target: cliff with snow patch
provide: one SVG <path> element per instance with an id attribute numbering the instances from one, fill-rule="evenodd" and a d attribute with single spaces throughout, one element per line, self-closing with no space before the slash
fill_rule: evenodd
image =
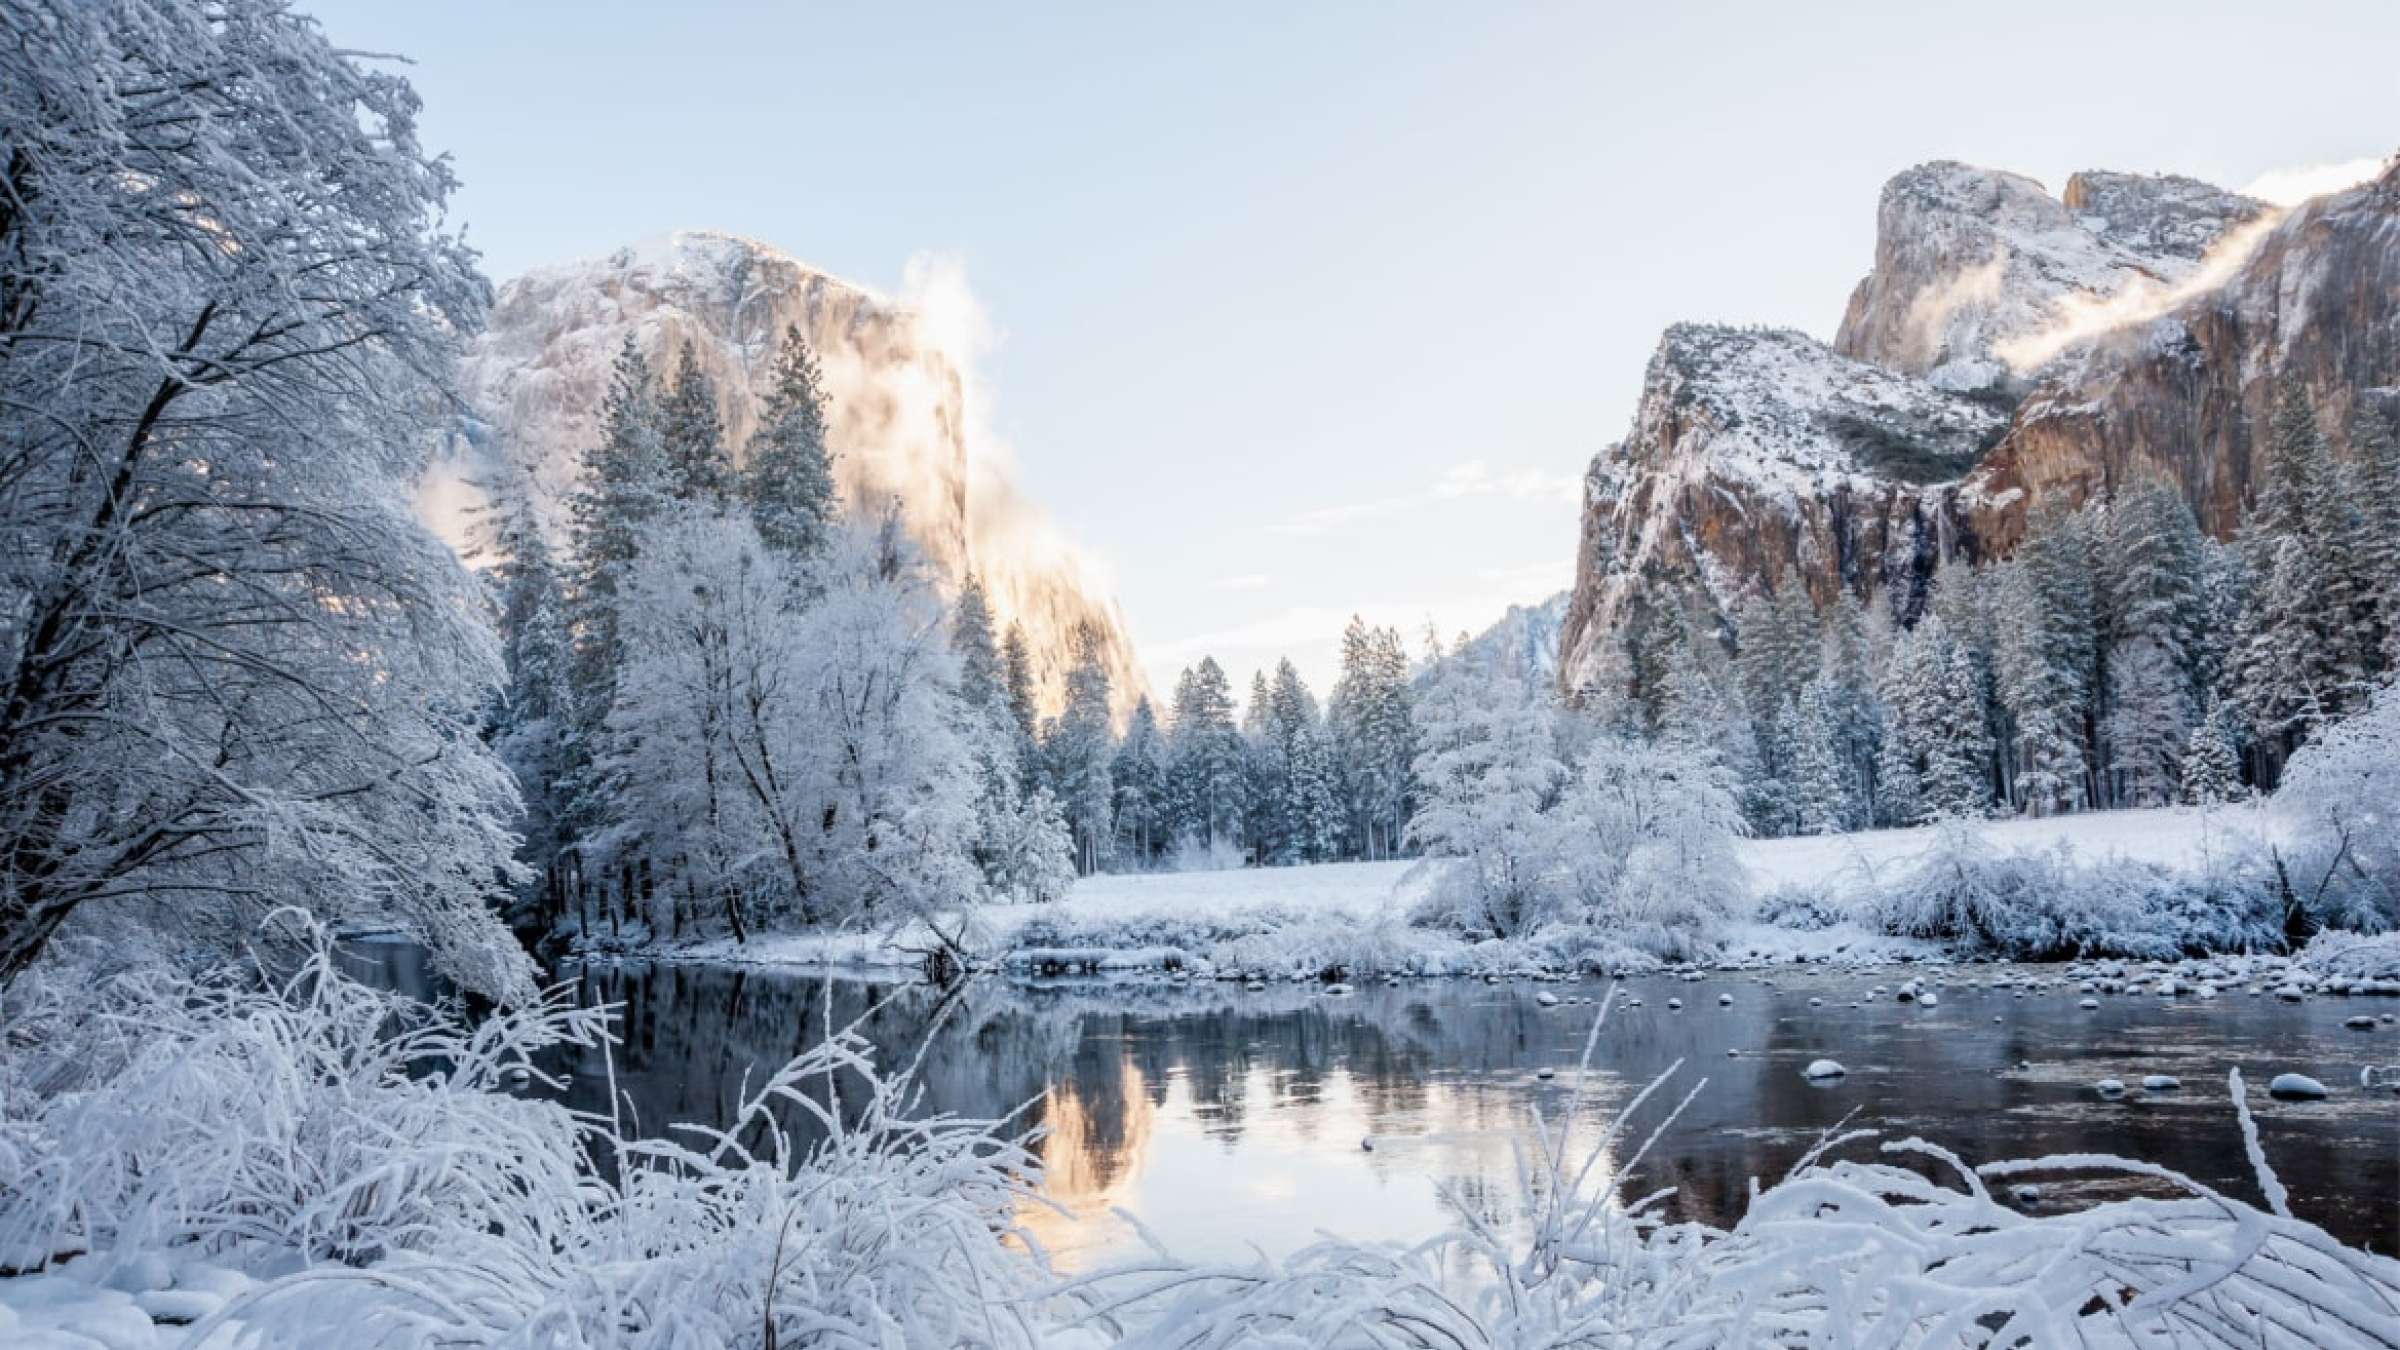
<path id="1" fill-rule="evenodd" d="M 501 463 L 524 467 L 543 503 L 554 510 L 574 486 L 581 453 L 595 442 L 613 361 L 628 334 L 664 380 L 671 377 L 686 341 L 719 390 L 728 443 L 738 450 L 749 439 L 777 344 L 788 325 L 799 325 L 821 361 L 838 482 L 857 510 L 896 501 L 911 534 L 938 568 L 955 581 L 972 566 L 987 583 L 999 621 L 1024 624 L 1045 703 L 1055 709 L 1078 623 L 1102 627 L 1116 696 L 1128 708 L 1143 680 L 1121 616 L 1077 555 L 1017 489 L 998 450 L 978 429 L 966 359 L 928 315 L 823 273 L 770 246 L 714 231 L 682 231 L 583 262 L 534 270 L 502 286 L 489 323 L 462 361 L 459 384 L 474 410 L 448 472 L 428 489 L 434 515 L 448 514 L 463 483 Z"/>
<path id="2" fill-rule="evenodd" d="M 1577 577 L 1562 636 L 1561 685 L 1572 691 L 1602 669 L 1604 642 L 1636 586 L 1695 583 L 1728 608 L 1747 592 L 1800 584 L 1822 605 L 1840 591 L 1885 599 L 1909 619 L 1941 558 L 2006 553 L 2039 502 L 2073 503 L 2139 476 L 2162 477 L 2183 489 L 2206 529 L 2228 535 L 2249 492 L 2277 381 L 2299 382 L 2339 446 L 2363 392 L 2400 384 L 2400 163 L 2375 181 L 2283 211 L 2187 178 L 2082 172 L 2054 199 L 2030 178 L 1940 162 L 1897 174 L 1881 195 L 1874 267 L 1854 291 L 1830 349 L 1800 333 L 1678 325 L 1661 339 L 1628 435 L 1596 456 L 1588 472 Z"/>

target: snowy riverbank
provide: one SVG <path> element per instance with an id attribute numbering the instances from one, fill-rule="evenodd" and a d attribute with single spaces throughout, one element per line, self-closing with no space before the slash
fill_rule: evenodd
<path id="1" fill-rule="evenodd" d="M 2204 910 L 2234 871 L 2256 870 L 2265 846 L 2286 837 L 2284 823 L 2264 805 L 2093 813 L 1978 823 L 1967 837 L 1935 826 L 1826 836 L 1744 840 L 1738 848 L 1756 903 L 1752 917 L 1731 921 L 1675 950 L 1647 949 L 1595 928 L 1554 929 L 1509 940 L 1474 940 L 1412 922 L 1445 861 L 1434 859 L 1177 873 L 1105 874 L 1084 878 L 1058 903 L 983 907 L 941 920 L 941 934 L 921 923 L 888 933 L 767 933 L 739 943 L 720 935 L 692 943 L 598 942 L 590 954 L 735 964 L 869 970 L 913 969 L 948 936 L 961 942 L 985 967 L 1036 975 L 1107 973 L 1253 979 L 1565 973 L 1636 973 L 1676 962 L 1751 966 L 1799 962 L 1881 964 L 1979 954 L 1916 917 L 1896 922 L 1888 899 L 1943 849 L 1973 848 L 1972 866 L 2045 893 L 2044 904 L 2072 904 L 2076 882 L 2095 890 L 2094 941 L 2077 934 L 2074 916 L 2042 915 L 2068 945 L 2105 955 L 2162 956 L 2193 948 L 2240 949 L 2241 926 L 2229 918 L 2217 931 L 2188 912 L 2177 920 L 2196 936 L 2178 939 L 2144 908 L 2164 903 Z"/>

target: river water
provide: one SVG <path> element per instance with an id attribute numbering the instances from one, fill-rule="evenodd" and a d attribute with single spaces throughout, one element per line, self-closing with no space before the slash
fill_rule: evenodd
<path id="1" fill-rule="evenodd" d="M 1315 985 L 975 984 L 946 1002 L 927 989 L 754 968 L 628 962 L 569 968 L 583 999 L 622 1006 L 614 1082 L 646 1133 L 676 1121 L 725 1122 L 741 1091 L 837 1026 L 856 1022 L 888 1063 L 922 1054 L 923 1111 L 994 1117 L 1025 1107 L 1024 1121 L 1044 1126 L 1045 1189 L 1057 1206 L 1026 1221 L 1066 1268 L 1137 1251 L 1127 1210 L 1180 1257 L 1205 1260 L 1290 1251 L 1325 1231 L 1355 1238 L 1417 1239 L 1447 1227 L 1460 1203 L 1501 1227 L 1519 1222 L 1512 1144 L 1564 1109 L 1603 985 L 1426 980 L 1332 994 Z M 1679 1061 L 1682 1065 L 1615 1152 L 1614 1168 L 1688 1091 L 1692 1099 L 1623 1184 L 1629 1196 L 1674 1186 L 1673 1215 L 1730 1223 L 1752 1178 L 1771 1182 L 1838 1122 L 1930 1139 L 1976 1161 L 2084 1151 L 2146 1158 L 2256 1202 L 2225 1075 L 2242 1067 L 2268 1152 L 2301 1214 L 2351 1243 L 2400 1255 L 2400 1096 L 2358 1087 L 2361 1065 L 2400 1063 L 2400 1023 L 2353 1031 L 2345 1018 L 2400 1010 L 2390 999 L 2108 996 L 2091 1012 L 2068 989 L 2025 995 L 1987 986 L 2005 966 L 1910 971 L 1791 968 L 1770 973 L 1627 979 L 1597 1043 L 1587 1090 L 1603 1116 Z M 571 1062 L 570 1103 L 605 1111 L 609 1068 L 594 1051 Z M 2282 1071 L 2307 1072 L 2333 1090 L 2324 1102 L 2269 1101 L 2263 1084 Z M 1943 982 L 1936 1008 L 1863 997 L 1914 974 Z M 2046 1204 L 2097 1198 L 2121 1183 L 2045 1179 Z M 378 957 L 385 978 L 423 988 L 405 948 Z M 1849 1070 L 1829 1085 L 1805 1081 L 1801 1067 L 1826 1056 Z M 2113 1076 L 2133 1091 L 2107 1101 L 2091 1085 Z M 2181 1091 L 2144 1092 L 2143 1077 L 2177 1076 Z"/>

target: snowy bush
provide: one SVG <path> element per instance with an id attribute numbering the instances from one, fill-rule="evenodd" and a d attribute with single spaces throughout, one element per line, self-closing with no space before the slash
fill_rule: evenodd
<path id="1" fill-rule="evenodd" d="M 1387 908 L 1366 915 L 1316 914 L 1220 942 L 1207 950 L 1211 961 L 1218 969 L 1292 976 L 1356 979 L 1427 972 L 1440 953 L 1453 946 L 1438 935 L 1414 928 L 1397 909 Z"/>
<path id="2" fill-rule="evenodd" d="M 261 1273 L 289 1271 L 223 1310 L 264 1345 L 718 1347 L 810 1344 L 1028 1346 L 1044 1342 L 1043 1267 L 1024 1242 L 1005 1243 L 1038 1169 L 1033 1156 L 995 1121 L 909 1117 L 913 1068 L 885 1071 L 857 1036 L 843 1031 L 766 1078 L 720 1132 L 678 1127 L 672 1140 L 641 1139 L 633 1122 L 587 1118 L 509 1089 L 536 1076 L 544 1047 L 605 1035 L 604 1013 L 550 1003 L 469 1024 L 457 1008 L 417 1005 L 346 978 L 321 940 L 312 959 L 288 977 L 111 987 L 81 1036 L 54 1019 L 24 1041 L 10 1018 L 8 1120 L 0 1138 L 0 1233 L 14 1254 L 197 1248 Z M 16 1095 L 30 1058 L 83 1060 L 81 1080 L 30 1100 Z"/>
<path id="3" fill-rule="evenodd" d="M 2296 827 L 2298 836 L 2287 869 L 2295 900 L 2318 924 L 2374 932 L 2400 927 L 2400 770 L 2400 686 L 2385 685 L 2366 710 L 2326 728 L 2291 757 L 2275 802 Z"/>
<path id="4" fill-rule="evenodd" d="M 1962 817 L 1940 821 L 1926 849 L 1894 879 L 1870 889 L 1859 908 L 1875 928 L 1893 935 L 1937 939 L 2020 960 L 2095 955 L 2153 958 L 2279 946 L 2283 940 L 2281 913 L 2258 855 L 2237 848 L 2222 852 L 2196 875 L 2117 857 L 2083 864 L 2064 845 L 2042 852 L 2004 853 L 1993 850 L 1980 824 Z"/>
<path id="5" fill-rule="evenodd" d="M 1704 1348 L 2221 1345 L 2388 1348 L 2400 1343 L 2400 1262 L 2340 1245 L 2290 1212 L 2233 1078 L 2236 1108 L 2267 1208 L 2262 1210 L 2159 1166 L 2083 1154 L 1974 1166 L 1915 1138 L 1883 1144 L 1879 1161 L 1839 1156 L 1873 1136 L 1858 1130 L 1826 1138 L 1783 1180 L 1758 1192 L 1729 1229 L 1665 1219 L 1666 1190 L 1631 1200 L 1617 1194 L 1682 1106 L 1638 1142 L 1625 1128 L 1676 1071 L 1648 1085 L 1612 1124 L 1584 1123 L 1596 1025 L 1563 1113 L 1554 1125 L 1540 1116 L 1516 1155 L 1527 1234 L 1512 1240 L 1494 1229 L 1471 1197 L 1448 1196 L 1460 1220 L 1449 1232 L 1413 1246 L 1328 1239 L 1284 1259 L 1198 1268 L 1165 1254 L 1092 1274 L 1069 1287 L 1100 1300 L 1095 1317 L 1140 1350 L 1218 1346 L 1517 1350 L 1533 1347 Z M 2028 1214 L 2005 1203 L 1989 1184 L 2038 1174 L 2109 1174 L 2155 1195 L 2054 1214 Z"/>

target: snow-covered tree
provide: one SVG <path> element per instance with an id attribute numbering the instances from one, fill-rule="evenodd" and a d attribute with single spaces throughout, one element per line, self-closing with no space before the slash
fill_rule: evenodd
<path id="1" fill-rule="evenodd" d="M 1100 868 L 1113 842 L 1115 790 L 1111 775 L 1115 749 L 1111 719 L 1111 682 L 1106 665 L 1105 636 L 1095 624 L 1079 624 L 1074 637 L 1074 657 L 1066 680 L 1066 702 L 1060 717 L 1046 729 L 1042 750 L 1046 784 L 1058 799 L 1074 833 L 1079 871 L 1087 874 Z"/>
<path id="2" fill-rule="evenodd" d="M 2241 794 L 2239 748 L 2227 725 L 2231 716 L 2223 703 L 2214 703 L 2192 728 L 2178 772 L 2185 801 L 2201 806 L 2236 800 Z"/>
<path id="3" fill-rule="evenodd" d="M 807 586 L 795 585 L 784 554 L 766 546 L 746 520 L 695 506 L 680 510 L 656 531 L 624 588 L 627 661 L 609 723 L 617 803 L 598 845 L 602 852 L 638 851 L 654 863 L 671 906 L 680 896 L 739 927 L 755 921 L 878 928 L 933 911 L 975 892 L 978 778 L 933 589 L 893 519 L 850 525 L 837 532 Z"/>
<path id="4" fill-rule="evenodd" d="M 1111 775 L 1116 794 L 1115 814 L 1118 856 L 1130 857 L 1137 867 L 1150 867 L 1170 840 L 1173 815 L 1168 772 L 1168 748 L 1150 699 L 1145 695 L 1138 699 L 1113 763 Z"/>
<path id="5" fill-rule="evenodd" d="M 1597 737 L 1575 764 L 1574 779 L 1559 806 L 1555 839 L 1572 898 L 1572 917 L 1620 928 L 1639 925 L 1696 933 L 1736 911 L 1748 898 L 1749 882 L 1735 847 L 1747 830 L 1730 772 L 1722 765 L 1682 752 L 1672 743 L 1605 734 Z"/>
<path id="6" fill-rule="evenodd" d="M 757 430 L 750 439 L 739 482 L 755 526 L 769 546 L 802 555 L 819 548 L 840 509 L 827 434 L 826 402 L 816 357 L 796 324 L 787 329 L 777 353 Z"/>
<path id="7" fill-rule="evenodd" d="M 1168 745 L 1168 772 L 1174 834 L 1211 852 L 1238 843 L 1245 806 L 1245 754 L 1241 735 L 1233 720 L 1233 704 L 1224 672 L 1212 657 L 1206 657 L 1180 675 L 1174 695 Z"/>
<path id="8" fill-rule="evenodd" d="M 2284 871 L 2293 899 L 2316 923 L 2335 923 L 2376 933 L 2400 927 L 2400 770 L 2400 686 L 2388 684 L 2376 691 L 2365 709 L 2326 728 L 2290 758 L 2276 800 L 2300 831 L 2294 856 Z"/>
<path id="9" fill-rule="evenodd" d="M 407 508 L 460 336 L 477 328 L 490 297 L 466 247 L 442 223 L 451 170 L 417 141 L 417 98 L 403 78 L 331 45 L 313 22 L 278 5 L 22 0 L 0 22 L 0 463 L 0 982 L 21 972 L 68 922 L 123 923 L 175 943 L 242 941 L 256 917 L 283 903 L 398 924 L 427 941 L 449 973 L 492 994 L 525 993 L 530 969 L 487 909 L 496 882 L 513 877 L 514 787 L 472 725 L 501 669 L 472 581 Z"/>
<path id="10" fill-rule="evenodd" d="M 1859 826 L 1864 812 L 1845 753 L 1840 707 L 1827 679 L 1817 678 L 1804 685 L 1798 699 L 1784 704 L 1792 723 L 1784 736 L 1790 752 L 1789 778 L 1795 809 L 1797 831 L 1804 834 L 1839 833 Z"/>
<path id="11" fill-rule="evenodd" d="M 533 503 L 530 484 L 520 472 L 487 486 L 491 500 L 478 523 L 479 545 L 496 559 L 489 572 L 505 682 L 489 721 L 491 742 L 518 785 L 523 801 L 520 857 L 539 875 L 544 908 L 553 919 L 563 908 L 571 877 L 560 867 L 572 848 L 571 788 L 582 772 L 586 753 L 574 696 L 572 647 L 565 583 Z"/>
<path id="12" fill-rule="evenodd" d="M 1445 872 L 1434 902 L 1443 919 L 1466 931 L 1493 937 L 1515 936 L 1548 917 L 1559 899 L 1558 826 L 1544 814 L 1555 804 L 1569 771 L 1555 756 L 1551 708 L 1510 672 L 1463 658 L 1441 660 L 1437 655 L 1416 709 L 1420 749 L 1414 768 L 1417 808 L 1407 827 L 1408 839 L 1431 854 L 1459 860 Z"/>
<path id="13" fill-rule="evenodd" d="M 677 500 L 719 505 L 732 485 L 732 464 L 726 447 L 718 394 L 713 382 L 701 367 L 693 344 L 688 340 L 682 345 L 673 380 L 659 403 L 659 431 L 669 491 Z"/>
<path id="14" fill-rule="evenodd" d="M 1362 855 L 1376 859 L 1395 853 L 1408 813 L 1408 793 L 1415 743 L 1408 659 L 1404 643 L 1396 628 L 1370 628 L 1354 615 L 1343 635 L 1341 672 L 1328 705 L 1328 733 L 1339 778 L 1346 790 L 1351 827 Z"/>

